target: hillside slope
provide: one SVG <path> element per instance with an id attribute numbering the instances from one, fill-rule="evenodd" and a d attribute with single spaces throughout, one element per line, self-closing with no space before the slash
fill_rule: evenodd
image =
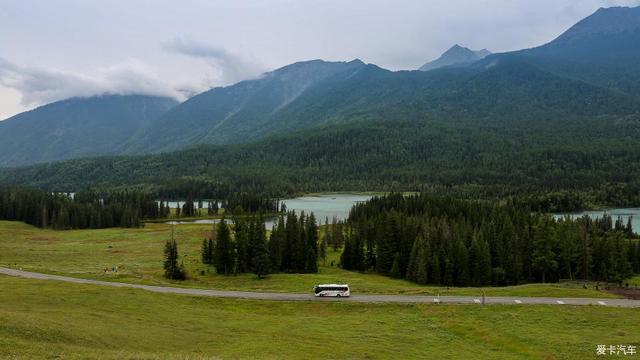
<path id="1" fill-rule="evenodd" d="M 178 103 L 174 99 L 144 96 L 118 96 L 114 95 L 88 98 L 76 98 L 57 102 L 22 113 L 0 122 L 0 166 L 13 166 L 61 160 L 72 158 L 119 153 L 120 147 L 133 135 L 151 126 L 155 120 Z"/>
<path id="2" fill-rule="evenodd" d="M 600 9 L 590 16 L 576 24 L 550 43 L 534 48 L 508 53 L 492 55 L 472 65 L 478 67 L 486 67 L 491 66 L 501 59 L 516 58 L 563 77 L 578 79 L 602 87 L 639 97 L 640 93 L 640 19 L 640 7 L 631 8 L 618 7 L 614 8 Z"/>
<path id="3" fill-rule="evenodd" d="M 366 65 L 359 60 L 348 62 L 327 62 L 318 60 L 295 63 L 265 74 L 258 79 L 244 81 L 231 86 L 211 89 L 190 99 L 171 110 L 143 134 L 131 141 L 127 152 L 132 153 L 164 151 L 174 150 L 196 144 L 211 143 L 218 144 L 242 142 L 263 136 L 267 127 L 285 130 L 276 125 L 279 112 L 309 89 L 323 82 L 335 82 L 347 78 Z"/>

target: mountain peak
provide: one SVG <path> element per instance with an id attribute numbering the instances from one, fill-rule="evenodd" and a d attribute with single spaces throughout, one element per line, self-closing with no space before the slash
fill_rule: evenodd
<path id="1" fill-rule="evenodd" d="M 640 6 L 638 7 L 619 7 L 601 8 L 589 16 L 577 23 L 557 38 L 554 42 L 574 41 L 600 34 L 615 34 L 640 29 Z"/>
<path id="2" fill-rule="evenodd" d="M 475 51 L 457 44 L 455 44 L 445 52 L 436 60 L 429 62 L 422 66 L 419 70 L 424 71 L 434 70 L 434 69 L 451 66 L 464 66 L 482 59 L 491 54 L 487 49 L 484 49 Z"/>

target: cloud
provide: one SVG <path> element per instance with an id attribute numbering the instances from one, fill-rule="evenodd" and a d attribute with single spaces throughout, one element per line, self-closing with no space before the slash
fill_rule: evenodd
<path id="1" fill-rule="evenodd" d="M 21 103 L 26 106 L 31 106 L 44 104 L 73 97 L 88 97 L 108 94 L 119 95 L 145 95 L 170 97 L 180 100 L 185 100 L 185 95 L 165 82 L 155 74 L 142 62 L 135 60 L 130 60 L 110 67 L 99 69 L 96 74 L 90 75 L 70 72 L 48 67 L 18 65 L 0 57 L 0 85 L 17 90 L 22 94 Z"/>
<path id="2" fill-rule="evenodd" d="M 254 78 L 265 72 L 264 67 L 254 62 L 239 56 L 228 51 L 224 48 L 200 42 L 187 38 L 178 38 L 165 42 L 162 47 L 165 51 L 182 55 L 197 59 L 205 60 L 218 74 L 209 80 L 209 86 L 216 85 L 226 85 L 235 83 L 244 80 Z"/>

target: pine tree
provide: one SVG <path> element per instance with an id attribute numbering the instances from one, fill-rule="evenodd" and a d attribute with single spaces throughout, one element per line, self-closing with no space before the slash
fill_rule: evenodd
<path id="1" fill-rule="evenodd" d="M 235 244 L 235 248 L 237 269 L 238 273 L 242 273 L 250 271 L 250 267 L 251 255 L 249 251 L 249 247 L 250 237 L 252 236 L 253 226 L 251 222 L 247 222 L 242 216 L 234 216 L 233 223 L 234 221 Z"/>
<path id="2" fill-rule="evenodd" d="M 251 271 L 256 272 L 256 267 L 259 265 L 255 263 L 258 255 L 262 255 L 263 251 L 267 258 L 267 261 L 269 256 L 267 248 L 266 231 L 263 219 L 261 215 L 257 216 L 259 217 L 254 217 L 250 222 L 249 231 L 248 254 L 251 258 L 249 263 Z"/>
<path id="3" fill-rule="evenodd" d="M 406 278 L 420 284 L 427 284 L 429 279 L 428 276 L 428 260 L 429 254 L 427 241 L 423 233 L 420 233 L 417 237 L 413 244 L 407 269 L 407 273 Z"/>
<path id="4" fill-rule="evenodd" d="M 260 278 L 262 278 L 270 273 L 270 260 L 267 248 L 266 237 L 266 232 L 261 215 L 252 221 L 253 227 L 250 244 L 250 253 L 252 257 L 250 263 L 252 272 L 256 274 Z"/>
<path id="5" fill-rule="evenodd" d="M 185 274 L 184 270 L 182 266 L 178 265 L 178 259 L 179 257 L 177 244 L 173 237 L 173 228 L 172 233 L 171 239 L 167 240 L 165 245 L 164 256 L 164 263 L 165 277 L 169 279 L 178 280 L 182 280 L 185 278 Z"/>
<path id="6" fill-rule="evenodd" d="M 231 239 L 230 231 L 224 218 L 217 224 L 216 245 L 215 243 L 214 260 L 216 270 L 219 274 L 230 275 L 234 273 L 234 265 L 235 261 L 234 246 Z"/>
<path id="7" fill-rule="evenodd" d="M 556 255 L 554 251 L 554 246 L 556 241 L 555 230 L 552 224 L 554 220 L 549 216 L 542 216 L 534 229 L 534 250 L 532 254 L 532 264 L 534 268 L 541 273 L 542 282 L 545 283 L 548 277 L 557 269 L 558 265 L 556 259 Z"/>
<path id="8" fill-rule="evenodd" d="M 276 272 L 282 270 L 282 266 L 284 246 L 284 229 L 285 225 L 283 216 L 280 216 L 277 223 L 274 224 L 270 237 L 268 247 L 269 245 L 269 254 L 272 271 Z"/>
<path id="9" fill-rule="evenodd" d="M 491 280 L 492 270 L 491 266 L 490 251 L 486 242 L 482 237 L 481 233 L 477 233 L 473 238 L 469 251 L 469 263 L 471 270 L 471 284 L 474 286 L 481 286 L 489 284 Z"/>
<path id="10" fill-rule="evenodd" d="M 479 278 L 479 285 L 488 285 L 491 283 L 492 275 L 491 259 L 490 248 L 486 240 L 482 239 L 479 243 L 480 247 L 480 255 L 478 267 L 479 271 L 478 280 Z"/>
<path id="11" fill-rule="evenodd" d="M 323 265 L 326 265 L 327 247 L 327 241 L 328 231 L 328 224 L 325 222 L 324 232 L 320 243 L 319 250 L 319 258 L 322 259 Z"/>
<path id="12" fill-rule="evenodd" d="M 210 237 L 207 241 L 207 258 L 209 262 L 206 264 L 213 265 L 214 261 L 214 247 L 215 249 L 214 240 L 211 238 Z"/>
<path id="13" fill-rule="evenodd" d="M 403 275 L 401 273 L 399 261 L 400 261 L 400 257 L 398 253 L 397 252 L 394 256 L 392 265 L 389 276 L 395 278 L 399 278 Z"/>
<path id="14" fill-rule="evenodd" d="M 202 263 L 205 264 L 211 264 L 211 260 L 213 260 L 209 257 L 210 253 L 209 246 L 209 240 L 204 238 L 201 249 L 201 253 Z"/>
<path id="15" fill-rule="evenodd" d="M 468 249 L 464 243 L 461 239 L 457 239 L 454 251 L 455 251 L 454 264 L 454 284 L 458 286 L 469 286 L 469 260 Z"/>
<path id="16" fill-rule="evenodd" d="M 317 263 L 318 251 L 318 228 L 315 217 L 313 213 L 311 213 L 307 220 L 305 224 L 306 245 L 307 249 L 305 263 L 305 272 L 310 273 L 317 273 L 318 269 Z"/>
<path id="17" fill-rule="evenodd" d="M 332 232 L 331 239 L 333 243 L 332 244 L 334 251 L 338 251 L 344 244 L 344 240 L 343 229 L 342 223 L 338 221 L 336 217 L 334 217 L 332 221 L 332 228 L 331 226 Z"/>
<path id="18" fill-rule="evenodd" d="M 398 244 L 400 243 L 400 230 L 397 218 L 397 213 L 393 212 L 387 215 L 384 224 L 383 222 L 384 229 L 382 235 L 378 238 L 378 242 L 376 245 L 377 252 L 376 263 L 376 271 L 383 274 L 389 274 L 392 266 L 394 257 L 397 251 Z"/>
<path id="19" fill-rule="evenodd" d="M 258 248 L 256 253 L 253 259 L 253 272 L 259 277 L 257 278 L 262 278 L 266 276 L 270 273 L 270 261 L 268 253 L 265 246 Z"/>

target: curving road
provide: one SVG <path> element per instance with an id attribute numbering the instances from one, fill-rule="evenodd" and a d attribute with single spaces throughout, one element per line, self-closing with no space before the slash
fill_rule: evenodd
<path id="1" fill-rule="evenodd" d="M 161 293 L 168 293 L 225 298 L 233 298 L 263 300 L 298 301 L 339 301 L 373 303 L 436 303 L 459 304 L 483 304 L 482 297 L 456 296 L 441 296 L 395 295 L 353 295 L 347 298 L 319 298 L 308 294 L 235 291 L 157 286 L 112 282 L 77 278 L 31 272 L 0 267 L 0 274 L 18 277 L 45 280 L 52 280 L 83 284 L 90 284 L 115 287 L 139 289 Z M 485 297 L 484 304 L 509 304 L 530 305 L 534 304 L 563 305 L 584 305 L 630 307 L 640 307 L 640 300 L 618 299 L 574 298 L 526 297 Z"/>

